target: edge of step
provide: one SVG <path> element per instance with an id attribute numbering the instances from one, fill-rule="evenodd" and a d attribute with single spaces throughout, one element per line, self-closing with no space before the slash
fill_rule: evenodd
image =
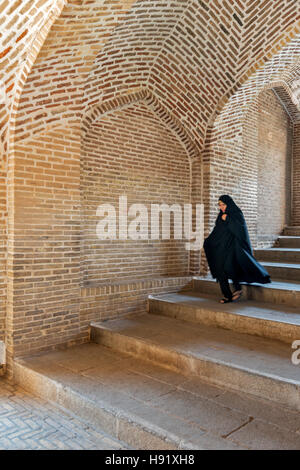
<path id="1" fill-rule="evenodd" d="M 283 262 L 277 261 L 270 261 L 264 260 L 266 261 L 261 261 L 261 264 L 268 265 L 276 267 L 284 267 L 289 268 L 300 269 L 300 263 L 296 262 L 294 263 L 290 262 L 286 262 L 282 261 Z"/>
<path id="2" fill-rule="evenodd" d="M 289 280 L 300 280 L 300 263 L 283 262 L 277 261 L 262 261 L 258 261 L 266 268 L 272 278 L 279 278 Z"/>
<path id="3" fill-rule="evenodd" d="M 300 312 L 300 282 L 284 279 L 279 281 L 279 280 L 274 280 L 269 284 L 263 284 L 253 283 L 249 284 L 245 283 L 241 283 L 243 287 L 243 297 L 249 300 L 253 300 L 264 303 L 275 303 L 281 305 L 295 308 L 299 308 L 299 314 Z M 219 286 L 215 279 L 206 277 L 194 276 L 193 279 L 193 290 L 197 292 L 221 295 Z M 232 285 L 231 280 L 229 285 Z"/>
<path id="4" fill-rule="evenodd" d="M 300 240 L 300 236 L 298 235 L 280 235 L 279 234 L 278 239 L 288 239 L 295 238 Z M 300 230 L 300 227 L 299 228 Z"/>
<path id="5" fill-rule="evenodd" d="M 247 392 L 260 397 L 269 399 L 300 411 L 300 381 L 291 378 L 287 378 L 264 370 L 255 369 L 236 363 L 228 361 L 207 355 L 200 350 L 197 354 L 190 350 L 186 351 L 176 347 L 162 344 L 154 340 L 150 338 L 140 337 L 136 335 L 121 333 L 109 326 L 114 323 L 104 322 L 91 322 L 91 340 L 97 343 L 118 351 L 144 358 L 169 369 L 188 375 L 196 375 L 203 380 L 218 386 L 224 386 L 240 391 Z M 164 320 L 176 322 L 179 330 L 181 321 L 168 318 Z M 243 336 L 246 343 L 250 335 L 235 333 Z M 273 340 L 273 347 L 279 345 L 279 341 Z M 239 353 L 234 351 L 237 358 Z M 154 315 L 144 314 L 150 316 Z"/>
<path id="6" fill-rule="evenodd" d="M 13 365 L 15 382 L 27 390 L 57 405 L 74 413 L 87 423 L 94 426 L 99 427 L 113 437 L 135 449 L 180 450 L 203 450 L 219 448 L 224 449 L 245 449 L 245 447 L 211 432 L 197 427 L 187 433 L 185 428 L 184 421 L 181 423 L 180 419 L 170 416 L 168 424 L 163 421 L 160 426 L 161 419 L 157 417 L 153 421 L 149 420 L 148 416 L 152 417 L 155 410 L 150 404 L 142 402 L 136 411 L 137 403 L 133 403 L 134 400 L 125 395 L 121 401 L 117 399 L 113 407 L 109 401 L 102 400 L 92 394 L 90 399 L 84 392 L 84 388 L 79 390 L 71 381 L 71 385 L 66 381 L 59 380 L 59 373 L 57 378 L 52 378 L 51 369 L 47 372 L 43 367 L 39 368 L 32 364 L 29 356 L 29 362 L 27 358 L 16 358 Z M 78 375 L 74 372 L 72 376 L 76 376 L 76 382 L 83 380 L 93 383 L 86 376 Z M 108 385 L 107 394 L 111 390 Z M 67 371 L 72 374 L 71 370 Z"/>
<path id="7" fill-rule="evenodd" d="M 159 449 L 163 450 L 184 449 L 196 449 L 198 448 L 187 442 L 178 439 L 176 435 L 169 432 L 138 417 L 127 411 L 112 407 L 110 404 L 98 400 L 96 402 L 83 395 L 78 391 L 67 385 L 62 384 L 56 380 L 44 374 L 33 369 L 26 365 L 26 360 L 17 357 L 14 361 L 14 379 L 16 383 L 41 397 L 57 404 L 75 413 L 82 419 L 87 420 L 95 426 L 99 426 L 110 435 L 126 443 L 139 449 Z M 139 445 L 142 439 L 145 445 L 141 448 Z M 130 442 L 128 442 L 128 434 L 130 437 Z"/>
<path id="8" fill-rule="evenodd" d="M 256 259 L 260 260 L 283 263 L 287 263 L 288 264 L 293 263 L 300 264 L 300 247 L 272 247 L 267 249 L 254 249 L 254 255 Z"/>
<path id="9" fill-rule="evenodd" d="M 274 339 L 289 343 L 300 338 L 300 317 L 294 307 L 286 307 L 286 311 L 280 310 L 278 306 L 273 307 L 273 305 L 266 303 L 261 303 L 254 301 L 242 301 L 225 304 L 219 304 L 212 297 L 207 294 L 191 291 L 181 293 L 170 293 L 151 295 L 148 296 L 148 313 L 156 315 L 161 315 L 193 323 L 216 327 L 266 338 Z"/>
<path id="10" fill-rule="evenodd" d="M 300 236 L 294 235 L 295 236 L 291 236 L 281 235 L 282 236 L 278 236 L 277 241 L 276 239 L 274 247 L 283 248 L 300 248 Z"/>

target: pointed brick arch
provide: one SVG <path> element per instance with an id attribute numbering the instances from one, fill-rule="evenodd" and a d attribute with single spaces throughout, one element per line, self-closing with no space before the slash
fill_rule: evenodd
<path id="1" fill-rule="evenodd" d="M 134 92 L 117 97 L 114 99 L 107 100 L 100 104 L 92 107 L 88 109 L 82 120 L 81 129 L 81 142 L 84 143 L 85 137 L 93 124 L 99 120 L 108 113 L 112 113 L 130 106 L 135 103 L 144 103 L 163 124 L 173 134 L 183 147 L 189 160 L 190 166 L 190 202 L 194 205 L 202 202 L 203 195 L 202 168 L 202 154 L 200 154 L 195 144 L 184 127 L 182 125 L 179 120 L 172 116 L 170 112 L 163 107 L 159 101 L 149 90 L 143 88 Z M 189 265 L 191 274 L 199 274 L 200 264 L 200 251 L 191 251 L 189 254 Z"/>
<path id="2" fill-rule="evenodd" d="M 271 246 L 279 234 L 274 231 L 274 235 L 264 242 L 261 238 L 262 227 L 265 219 L 261 216 L 261 208 L 268 203 L 263 195 L 265 186 L 260 183 L 260 169 L 259 171 L 261 156 L 259 149 L 259 139 L 258 128 L 259 106 L 261 97 L 271 91 L 273 92 L 280 106 L 288 116 L 292 126 L 295 122 L 295 116 L 300 113 L 295 113 L 289 111 L 295 111 L 296 107 L 292 101 L 292 94 L 291 89 L 287 82 L 283 80 L 274 80 L 262 87 L 249 104 L 249 106 L 245 114 L 244 123 L 242 133 L 242 144 L 241 165 L 245 168 L 252 168 L 253 176 L 256 180 L 256 191 L 251 190 L 251 181 L 242 185 L 242 197 L 245 202 L 245 207 L 247 207 L 248 216 L 252 233 L 252 240 L 259 246 Z M 291 212 L 290 204 L 293 202 L 290 199 L 290 194 L 285 193 L 281 206 L 278 212 L 286 206 L 287 216 L 287 222 L 290 222 Z M 247 192 L 252 195 L 252 204 L 247 203 Z M 284 97 L 284 104 L 277 96 Z M 292 159 L 292 153 L 287 157 Z M 291 177 L 291 168 L 288 169 Z"/>
<path id="3" fill-rule="evenodd" d="M 279 38 L 274 39 L 273 42 L 265 52 L 262 58 L 257 59 L 255 63 L 245 72 L 239 77 L 233 87 L 224 94 L 217 104 L 217 105 L 207 124 L 203 152 L 207 153 L 205 150 L 212 134 L 215 122 L 220 114 L 223 112 L 225 107 L 232 97 L 237 94 L 243 85 L 260 70 L 264 69 L 274 56 L 280 56 L 279 50 L 283 50 L 296 40 L 296 43 L 300 32 L 300 20 L 299 20 L 287 26 L 281 34 Z M 288 81 L 289 75 L 291 75 L 294 69 L 297 69 L 297 60 L 294 65 L 286 69 L 286 71 L 282 71 L 282 81 Z M 292 46 L 291 53 L 296 56 L 300 52 L 294 51 Z"/>
<path id="4" fill-rule="evenodd" d="M 185 148 L 190 159 L 192 161 L 198 157 L 199 155 L 196 145 L 191 138 L 189 134 L 178 119 L 171 115 L 169 111 L 165 109 L 163 105 L 159 101 L 149 90 L 142 88 L 142 89 L 123 95 L 118 96 L 113 99 L 107 100 L 100 104 L 92 107 L 84 114 L 82 121 L 82 125 L 83 137 L 93 122 L 99 119 L 105 114 L 129 105 L 135 102 L 144 101 L 164 123 L 179 139 Z"/>
<path id="5" fill-rule="evenodd" d="M 10 124 L 9 129 L 9 140 L 10 146 L 12 146 L 15 138 L 16 121 L 19 103 L 25 84 L 35 61 L 52 26 L 60 16 L 64 7 L 68 2 L 68 0 L 56 0 L 43 26 L 39 31 L 34 39 L 33 43 L 31 45 L 23 64 L 22 70 L 20 72 L 18 81 L 15 87 L 15 92 L 11 106 L 10 118 L 9 120 Z"/>
<path id="6" fill-rule="evenodd" d="M 218 195 L 227 192 L 235 197 L 247 212 L 247 220 L 251 237 L 255 245 L 257 238 L 257 194 L 253 193 L 257 176 L 257 165 L 255 150 L 257 126 L 256 117 L 258 96 L 265 91 L 275 88 L 280 88 L 291 99 L 290 81 L 299 65 L 300 49 L 300 35 L 298 35 L 268 62 L 264 67 L 259 69 L 231 96 L 215 119 L 207 135 L 206 146 L 204 154 L 204 161 L 206 165 L 206 176 L 205 181 L 211 179 L 210 187 L 205 187 L 206 203 L 211 208 Z M 214 214 L 210 213 L 206 225 L 206 232 L 210 230 L 214 222 Z M 232 173 L 231 179 L 225 176 Z"/>

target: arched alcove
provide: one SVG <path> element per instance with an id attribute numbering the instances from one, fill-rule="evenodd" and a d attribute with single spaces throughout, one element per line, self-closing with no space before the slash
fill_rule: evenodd
<path id="1" fill-rule="evenodd" d="M 83 238 L 82 251 L 84 284 L 130 279 L 169 276 L 183 276 L 189 274 L 189 251 L 185 249 L 185 239 L 175 240 L 173 230 L 173 216 L 171 216 L 171 238 L 167 239 L 151 240 L 150 236 L 151 226 L 151 204 L 178 204 L 183 211 L 184 205 L 191 201 L 191 181 L 190 160 L 186 150 L 178 138 L 153 112 L 146 102 L 138 101 L 111 111 L 93 121 L 83 137 L 81 155 L 81 192 L 83 223 Z M 128 210 L 131 204 L 143 204 L 148 210 L 148 238 L 137 240 L 130 239 L 120 240 L 118 232 L 119 196 L 126 196 Z M 96 233 L 97 220 L 97 207 L 101 204 L 110 204 L 115 208 L 117 217 L 117 231 L 115 240 L 99 240 Z M 132 218 L 128 217 L 128 225 Z"/>
<path id="2" fill-rule="evenodd" d="M 207 135 L 205 149 L 203 153 L 204 169 L 204 196 L 207 207 L 206 214 L 206 234 L 212 228 L 217 214 L 213 209 L 220 194 L 228 193 L 233 196 L 244 212 L 253 246 L 270 246 L 283 228 L 284 223 L 282 218 L 278 226 L 278 220 L 269 235 L 260 240 L 258 236 L 258 170 L 259 96 L 272 88 L 284 88 L 287 94 L 290 95 L 290 82 L 299 59 L 299 34 L 263 67 L 255 72 L 230 98 L 221 111 L 210 124 L 209 131 Z M 272 187 L 272 180 L 268 181 Z M 288 169 L 284 172 L 287 176 Z M 281 183 L 285 176 L 281 177 Z"/>
<path id="3" fill-rule="evenodd" d="M 173 172 L 174 159 L 170 161 L 170 180 L 164 187 L 169 197 L 177 186 L 184 196 L 189 189 L 192 203 L 204 195 L 208 203 L 205 209 L 209 218 L 216 216 L 211 202 L 225 180 L 244 203 L 254 172 L 241 184 L 240 177 L 250 161 L 244 159 L 243 130 L 247 108 L 257 90 L 252 80 L 249 95 L 246 87 L 230 101 L 231 94 L 239 90 L 244 80 L 287 44 L 292 42 L 288 53 L 298 55 L 297 43 L 290 41 L 300 31 L 295 19 L 299 6 L 292 4 L 291 17 L 286 17 L 284 5 L 267 4 L 265 13 L 253 23 L 254 7 L 245 4 L 238 15 L 232 16 L 232 6 L 226 4 L 222 10 L 195 0 L 171 3 L 167 1 L 149 3 L 142 1 L 107 1 L 104 9 L 101 0 L 61 1 L 48 3 L 52 10 L 39 24 L 37 35 L 30 41 L 23 61 L 16 63 L 18 78 L 13 89 L 9 118 L 5 115 L 5 144 L 10 139 L 7 180 L 8 184 L 8 229 L 6 339 L 10 356 L 87 340 L 89 320 L 119 312 L 115 307 L 114 286 L 107 284 L 104 289 L 86 291 L 82 286 L 82 267 L 87 282 L 101 279 L 101 256 L 90 280 L 87 275 L 94 270 L 93 252 L 81 254 L 82 219 L 81 176 L 83 130 L 81 126 L 85 112 L 98 104 L 129 95 L 140 89 L 146 90 L 147 102 L 164 131 L 153 128 L 149 149 L 154 141 L 160 144 L 157 158 L 180 152 L 192 160 L 188 187 L 186 172 L 178 161 L 177 176 Z M 177 273 L 184 273 L 180 259 L 188 254 L 177 243 L 152 270 L 159 268 L 155 275 Z M 143 292 L 140 303 L 144 308 L 147 293 L 169 288 L 171 284 L 159 284 L 155 277 L 146 285 L 141 283 L 134 289 L 128 288 L 134 303 L 138 292 Z M 111 117 L 122 119 L 118 113 L 137 111 L 128 107 L 127 111 L 119 109 L 96 122 L 89 131 L 99 147 L 103 123 L 108 123 Z M 224 108 L 211 133 L 209 159 L 202 166 L 202 146 L 216 114 Z M 284 51 L 281 58 L 274 60 L 274 69 L 286 70 Z M 189 257 L 190 273 L 197 271 L 197 255 Z M 224 50 L 224 13 L 233 18 L 225 29 L 227 46 Z M 128 271 L 128 279 L 141 268 L 136 257 L 134 271 Z M 264 34 L 265 15 L 269 16 L 269 35 Z M 250 226 L 255 230 L 256 211 L 250 214 Z M 91 197 L 94 176 L 90 175 L 92 185 L 87 184 L 88 197 Z M 132 191 L 138 189 L 137 179 L 131 183 Z M 89 259 L 92 269 L 86 269 L 85 262 Z M 132 151 L 140 150 L 132 140 Z M 167 140 L 155 138 L 161 132 Z M 111 297 L 103 299 L 105 288 Z M 111 265 L 108 277 L 114 276 Z M 204 181 L 208 191 L 202 192 Z M 269 68 L 265 76 L 273 75 Z M 123 123 L 130 125 L 125 115 Z M 87 301 L 82 309 L 83 296 Z M 135 162 L 139 171 L 138 155 Z M 90 250 L 88 237 L 86 247 Z M 163 146 L 171 142 L 168 149 Z M 125 302 L 121 295 L 120 304 Z M 207 146 L 203 153 L 206 158 Z"/>
<path id="4" fill-rule="evenodd" d="M 265 243 L 270 244 L 282 230 L 285 225 L 289 225 L 291 220 L 291 169 L 293 142 L 293 121 L 279 99 L 274 89 L 270 89 L 260 93 L 257 99 L 257 131 L 258 129 L 256 150 L 257 156 L 257 246 L 265 246 Z"/>

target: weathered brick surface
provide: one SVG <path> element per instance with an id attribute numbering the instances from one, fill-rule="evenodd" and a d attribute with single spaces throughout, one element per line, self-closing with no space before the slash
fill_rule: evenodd
<path id="1" fill-rule="evenodd" d="M 9 327 L 6 338 L 9 355 L 14 347 L 14 353 L 24 353 L 30 349 L 38 350 L 79 338 L 80 268 L 80 146 L 78 130 L 65 127 L 40 134 L 25 145 L 20 142 L 16 145 L 14 154 L 15 160 L 14 183 L 9 194 L 15 205 L 15 211 L 9 214 L 9 247 L 13 247 L 8 251 L 8 297 L 7 320 Z"/>
<path id="2" fill-rule="evenodd" d="M 300 225 L 300 122 L 294 124 L 294 128 L 293 151 L 292 170 L 293 170 L 292 177 L 292 221 L 293 225 Z"/>
<path id="3" fill-rule="evenodd" d="M 87 335 L 79 320 L 81 289 L 88 279 L 107 281 L 120 275 L 136 278 L 144 274 L 166 275 L 198 273 L 201 264 L 204 273 L 205 260 L 194 252 L 188 257 L 181 244 L 159 244 L 159 262 L 155 263 L 154 246 L 145 251 L 143 241 L 136 247 L 132 263 L 128 264 L 128 254 L 123 251 L 116 272 L 111 257 L 106 268 L 100 264 L 102 246 L 90 244 L 87 235 L 92 229 L 94 214 L 86 225 L 82 216 L 87 209 L 94 211 L 104 188 L 92 199 L 97 184 L 94 180 L 89 188 L 88 200 L 84 200 L 84 173 L 80 182 L 80 171 L 88 162 L 85 152 L 86 136 L 91 140 L 97 127 L 97 141 L 108 135 L 120 145 L 120 127 L 128 128 L 126 113 L 144 107 L 143 114 L 137 114 L 142 132 L 136 136 L 131 130 L 133 169 L 152 154 L 153 164 L 146 183 L 151 184 L 155 170 L 168 179 L 162 193 L 185 201 L 189 192 L 191 202 L 205 202 L 206 234 L 212 228 L 217 212 L 216 204 L 219 194 L 230 193 L 245 212 L 253 245 L 270 244 L 284 223 L 283 207 L 289 210 L 288 196 L 275 201 L 281 208 L 270 224 L 258 225 L 269 211 L 270 197 L 274 197 L 276 184 L 281 189 L 290 164 L 284 157 L 283 142 L 272 166 L 264 151 L 265 141 L 263 136 L 272 123 L 259 118 L 262 105 L 275 113 L 272 124 L 283 133 L 288 149 L 291 145 L 291 128 L 297 141 L 299 112 L 291 103 L 291 84 L 299 75 L 299 2 L 287 0 L 275 1 L 238 1 L 159 0 L 151 2 L 140 0 L 39 1 L 9 2 L 5 0 L 0 3 L 1 36 L 0 41 L 0 83 L 7 93 L 0 104 L 1 182 L 7 182 L 7 194 L 3 191 L 0 198 L 0 219 L 2 239 L 0 253 L 0 340 L 5 337 L 10 355 L 86 339 Z M 297 146 L 293 143 L 293 223 L 299 220 L 297 188 Z M 113 152 L 100 145 L 93 157 L 94 173 L 98 152 L 99 158 L 108 163 L 106 177 L 113 178 Z M 262 177 L 264 164 L 271 172 L 279 168 L 267 192 L 258 190 L 268 178 Z M 275 102 L 269 91 L 272 87 L 289 112 L 289 119 Z M 155 196 L 155 185 L 145 187 L 145 198 Z M 127 157 L 124 153 L 119 165 L 125 179 Z M 146 132 L 150 135 L 150 146 L 145 150 Z M 142 201 L 142 179 L 137 192 Z M 191 170 L 188 178 L 186 163 L 189 158 Z M 98 183 L 104 176 L 98 167 Z M 154 140 L 161 153 L 155 153 Z M 153 111 L 152 121 L 145 116 Z M 269 228 L 267 233 L 261 234 L 263 227 Z"/>
<path id="4" fill-rule="evenodd" d="M 0 200 L 0 221 L 3 250 L 0 257 L 1 286 L 0 327 L 0 338 L 4 339 L 5 331 L 9 332 L 11 327 L 10 319 L 6 318 L 6 309 L 9 309 L 9 302 L 4 302 L 9 291 L 7 287 L 7 269 L 6 262 L 8 246 L 7 241 L 8 226 L 7 221 L 7 214 L 10 210 L 12 218 L 14 211 L 11 194 L 11 189 L 14 185 L 13 178 L 14 160 L 12 156 L 13 139 L 9 142 L 10 136 L 13 132 L 17 106 L 23 87 L 32 66 L 53 23 L 59 16 L 67 0 L 58 0 L 54 2 L 49 0 L 32 0 L 25 2 L 17 1 L 13 3 L 5 0 L 0 3 L 0 13 L 1 31 L 0 46 L 2 51 L 9 44 L 7 52 L 0 60 L 0 84 L 1 88 L 0 109 L 0 138 L 1 176 L 2 182 L 6 181 L 6 197 Z M 11 204 L 7 205 L 8 200 Z"/>
<path id="5" fill-rule="evenodd" d="M 290 224 L 291 167 L 291 163 L 293 136 L 293 126 L 290 118 L 272 91 L 270 90 L 259 94 L 258 111 L 258 188 L 257 211 L 257 245 L 276 238 L 277 234 L 281 232 L 283 226 Z"/>
<path id="6" fill-rule="evenodd" d="M 148 308 L 148 298 L 149 292 L 154 293 L 172 292 L 188 290 L 192 285 L 192 277 L 165 277 L 149 279 L 136 279 L 111 282 L 96 283 L 82 287 L 81 292 L 81 301 L 80 324 L 81 331 L 87 332 L 91 321 L 97 321 L 109 319 L 127 315 L 145 313 Z"/>
<path id="7" fill-rule="evenodd" d="M 86 136 L 82 148 L 83 167 L 82 172 L 83 240 L 84 273 L 83 271 L 83 281 L 104 281 L 131 278 L 145 278 L 161 276 L 187 275 L 189 267 L 188 259 L 189 251 L 185 249 L 186 239 L 174 239 L 173 216 L 170 216 L 170 239 L 163 240 L 160 226 L 160 240 L 151 239 L 151 204 L 178 204 L 183 213 L 184 204 L 190 203 L 190 162 L 185 150 L 175 136 L 157 120 L 156 116 L 142 102 L 106 115 L 92 126 Z M 96 215 L 99 204 L 110 204 L 115 208 L 117 235 L 119 231 L 119 196 L 127 196 L 127 210 L 133 204 L 144 204 L 147 209 L 149 228 L 140 235 L 148 238 L 139 240 L 132 240 L 129 233 L 127 240 L 99 240 L 96 233 L 97 222 L 103 218 Z M 136 217 L 128 214 L 128 225 Z"/>
<path id="8" fill-rule="evenodd" d="M 1 28 L 0 51 L 0 83 L 5 93 L 5 98 L 0 101 L 4 103 L 4 109 L 0 114 L 1 129 L 0 132 L 0 147 L 3 152 L 9 125 L 9 116 L 11 109 L 11 104 L 17 89 L 18 79 L 23 63 L 26 59 L 38 31 L 40 31 L 46 21 L 55 9 L 53 4 L 62 4 L 62 2 L 49 0 L 11 1 L 3 0 L 0 4 L 0 18 Z"/>
<path id="9" fill-rule="evenodd" d="M 18 111 L 18 120 L 22 125 L 18 135 L 40 129 L 44 122 L 60 119 L 72 116 L 78 107 L 81 93 L 84 89 L 84 109 L 98 103 L 99 99 L 106 100 L 129 92 L 142 86 L 147 86 L 173 114 L 182 120 L 192 133 L 196 142 L 203 147 L 208 123 L 240 83 L 246 79 L 256 68 L 272 56 L 278 47 L 282 47 L 297 31 L 295 19 L 299 13 L 299 3 L 286 1 L 278 3 L 262 2 L 261 8 L 250 3 L 241 3 L 222 2 L 222 9 L 216 1 L 204 2 L 182 0 L 177 2 L 157 1 L 149 5 L 143 2 L 124 2 L 115 5 L 108 2 L 104 7 L 97 1 L 84 3 L 79 10 L 78 5 L 67 5 L 53 27 L 26 83 Z M 78 34 L 83 37 L 84 43 L 78 41 Z M 268 17 L 268 33 L 264 26 Z M 40 93 L 33 92 L 38 85 Z M 95 40 L 103 37 L 101 44 Z M 42 104 L 43 113 L 38 112 Z M 62 112 L 54 112 L 56 108 Z"/>
<path id="10" fill-rule="evenodd" d="M 269 61 L 266 65 L 251 76 L 248 80 L 228 101 L 215 121 L 215 125 L 212 129 L 205 155 L 208 164 L 204 171 L 204 195 L 207 206 L 208 227 L 213 225 L 214 215 L 210 208 L 215 206 L 218 196 L 223 193 L 231 193 L 245 212 L 253 244 L 257 245 L 258 217 L 258 186 L 257 182 L 258 174 L 258 163 L 260 148 L 258 133 L 259 111 L 259 102 L 261 94 L 273 88 L 284 88 L 291 101 L 291 84 L 297 75 L 298 68 L 295 64 L 299 48 L 299 39 L 293 40 Z M 209 187 L 205 183 L 207 174 L 205 170 L 209 173 Z"/>

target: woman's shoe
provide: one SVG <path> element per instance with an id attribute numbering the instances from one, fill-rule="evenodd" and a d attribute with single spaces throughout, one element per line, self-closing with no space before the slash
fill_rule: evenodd
<path id="1" fill-rule="evenodd" d="M 225 303 L 232 302 L 232 299 L 222 298 L 219 302 L 223 304 Z"/>
<path id="2" fill-rule="evenodd" d="M 236 301 L 239 300 L 242 294 L 242 290 L 237 290 L 239 291 L 235 291 L 232 295 L 232 301 Z"/>

